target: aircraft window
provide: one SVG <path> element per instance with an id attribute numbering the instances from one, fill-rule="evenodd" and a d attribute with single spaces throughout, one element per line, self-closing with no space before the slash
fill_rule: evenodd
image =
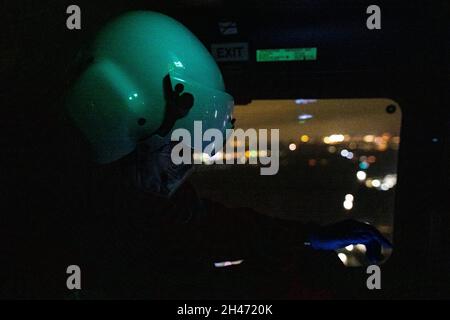
<path id="1" fill-rule="evenodd" d="M 385 237 L 392 241 L 393 227 L 394 201 L 397 178 L 397 157 L 400 140 L 401 109 L 390 99 L 298 99 L 294 100 L 254 100 L 248 105 L 235 106 L 236 129 L 279 129 L 279 169 L 275 175 L 261 175 L 261 167 L 268 167 L 258 160 L 256 165 L 248 162 L 253 157 L 263 157 L 271 154 L 270 138 L 267 148 L 252 149 L 248 138 L 243 141 L 230 138 L 232 145 L 245 145 L 245 150 L 230 152 L 220 152 L 214 157 L 233 158 L 242 161 L 246 160 L 245 164 L 222 164 L 198 165 L 191 179 L 201 196 L 220 202 L 230 207 L 250 207 L 263 214 L 289 219 L 326 224 L 349 218 L 373 224 Z M 364 255 L 365 245 L 354 245 L 338 250 L 338 256 L 346 266 L 356 266 L 369 264 Z M 390 257 L 391 251 L 383 251 L 386 257 Z"/>

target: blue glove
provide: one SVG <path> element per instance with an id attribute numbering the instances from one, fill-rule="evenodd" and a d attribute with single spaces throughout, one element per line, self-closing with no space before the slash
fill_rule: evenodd
<path id="1" fill-rule="evenodd" d="M 343 248 L 349 245 L 362 244 L 366 245 L 366 255 L 371 263 L 377 263 L 382 260 L 383 257 L 381 253 L 383 247 L 388 248 L 392 248 L 391 243 L 375 228 L 371 225 L 353 220 L 346 220 L 341 222 L 320 228 L 310 235 L 309 240 L 312 248 L 319 250 L 334 250 Z"/>

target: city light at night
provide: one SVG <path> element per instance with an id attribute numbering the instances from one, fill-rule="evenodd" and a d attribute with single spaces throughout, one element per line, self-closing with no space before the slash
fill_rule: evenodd
<path id="1" fill-rule="evenodd" d="M 378 115 L 372 108 L 372 100 L 366 100 L 367 108 L 360 112 L 361 104 L 355 103 L 353 109 L 347 111 L 348 102 L 342 105 L 336 101 L 317 100 L 313 103 L 299 104 L 291 100 L 261 100 L 242 107 L 237 106 L 235 113 L 240 128 L 276 128 L 280 130 L 280 153 L 280 173 L 268 180 L 263 180 L 258 176 L 253 176 L 246 166 L 234 166 L 218 165 L 209 167 L 222 175 L 220 179 L 220 188 L 226 188 L 227 198 L 222 201 L 229 201 L 230 206 L 239 207 L 250 202 L 251 207 L 268 214 L 288 216 L 294 219 L 317 219 L 325 225 L 328 221 L 316 212 L 332 212 L 329 216 L 335 220 L 353 218 L 369 221 L 377 227 L 381 218 L 388 226 L 393 208 L 383 208 L 379 219 L 374 213 L 381 204 L 394 195 L 388 191 L 396 186 L 396 173 L 390 169 L 394 166 L 399 143 L 398 132 L 399 118 L 391 122 L 385 120 L 392 117 L 385 112 L 385 103 L 380 102 Z M 270 148 L 253 150 L 246 140 L 235 140 L 232 144 L 245 148 L 243 152 L 216 154 L 216 158 L 229 158 L 245 160 L 270 154 Z M 345 265 L 352 266 L 364 263 L 358 255 L 364 254 L 365 245 L 352 245 L 339 251 L 341 260 Z M 266 187 L 266 183 L 272 181 L 274 190 L 284 190 L 272 203 L 258 189 Z M 202 194 L 216 196 L 217 183 L 209 189 L 203 190 Z M 236 180 L 243 184 L 245 195 L 235 189 Z M 236 169 L 236 176 L 240 179 L 231 179 L 231 171 Z M 333 194 L 343 191 L 337 201 Z M 280 117 L 280 111 L 287 113 L 286 117 Z M 306 115 L 314 115 L 313 119 Z M 319 197 L 321 201 L 313 201 Z"/>

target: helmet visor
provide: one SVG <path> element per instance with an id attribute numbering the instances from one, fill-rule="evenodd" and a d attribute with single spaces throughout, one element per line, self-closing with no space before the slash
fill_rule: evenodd
<path id="1" fill-rule="evenodd" d="M 190 134 L 190 139 L 184 139 L 183 143 L 192 148 L 196 151 L 203 152 L 206 146 L 210 145 L 213 140 L 215 143 L 215 138 L 209 138 L 212 136 L 216 137 L 219 131 L 222 136 L 222 145 L 216 144 L 213 151 L 219 151 L 231 134 L 229 129 L 233 129 L 232 118 L 232 114 L 234 106 L 234 102 L 233 97 L 224 91 L 207 87 L 173 72 L 169 74 L 173 89 L 178 84 L 183 84 L 183 93 L 189 93 L 193 95 L 194 99 L 193 105 L 186 116 L 177 120 L 172 130 L 181 129 L 186 129 Z"/>

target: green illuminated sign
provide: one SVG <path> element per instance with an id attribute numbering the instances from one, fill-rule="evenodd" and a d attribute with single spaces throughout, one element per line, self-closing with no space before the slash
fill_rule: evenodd
<path id="1" fill-rule="evenodd" d="M 282 61 L 309 61 L 317 59 L 317 48 L 291 48 L 287 49 L 256 49 L 256 62 Z"/>

